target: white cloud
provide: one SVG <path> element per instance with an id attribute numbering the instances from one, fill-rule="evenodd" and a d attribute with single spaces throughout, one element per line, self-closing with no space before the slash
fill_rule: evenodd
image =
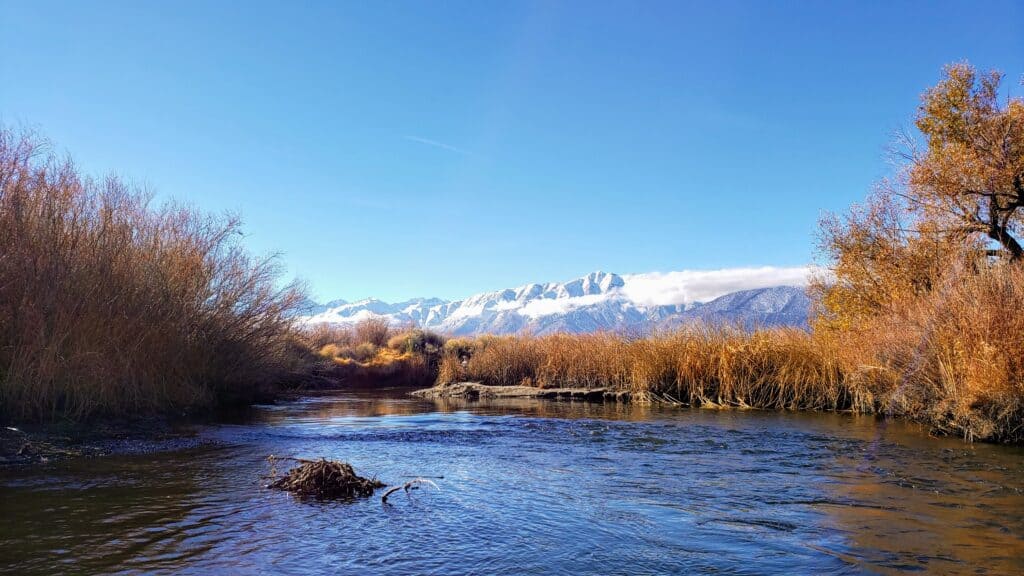
<path id="1" fill-rule="evenodd" d="M 662 273 L 649 273 L 622 276 L 625 282 L 622 292 L 634 303 L 646 306 L 688 304 L 694 302 L 705 302 L 732 292 L 783 285 L 805 286 L 814 269 L 807 267 L 758 267 L 699 271 L 690 270 Z"/>
<path id="2" fill-rule="evenodd" d="M 517 301 L 502 301 L 494 305 L 493 310 L 499 312 L 518 309 L 523 305 Z"/>
<path id="3" fill-rule="evenodd" d="M 575 308 L 595 304 L 608 298 L 608 294 L 597 294 L 575 297 L 531 300 L 519 310 L 519 314 L 532 318 L 557 314 L 563 314 Z"/>

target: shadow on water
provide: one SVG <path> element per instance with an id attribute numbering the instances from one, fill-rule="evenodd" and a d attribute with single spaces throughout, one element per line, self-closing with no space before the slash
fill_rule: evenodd
<path id="1" fill-rule="evenodd" d="M 1024 566 L 1024 453 L 1020 448 L 964 444 L 955 440 L 929 438 L 913 426 L 848 415 L 682 410 L 649 406 L 516 400 L 477 402 L 419 400 L 398 389 L 307 397 L 230 416 L 200 432 L 213 446 L 171 452 L 70 461 L 44 467 L 0 470 L 0 570 L 9 573 L 99 572 L 194 573 L 231 572 L 403 574 L 420 573 L 614 574 L 711 572 L 727 574 L 796 573 L 1022 573 Z M 306 503 L 260 486 L 268 454 L 338 458 L 351 461 L 358 471 L 394 485 L 416 475 L 439 476 L 440 489 L 397 496 L 384 508 L 377 497 L 350 503 Z"/>

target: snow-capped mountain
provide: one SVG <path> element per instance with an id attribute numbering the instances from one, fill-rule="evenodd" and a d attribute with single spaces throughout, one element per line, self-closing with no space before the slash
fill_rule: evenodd
<path id="1" fill-rule="evenodd" d="M 478 294 L 462 300 L 448 301 L 435 298 L 420 298 L 398 303 L 389 303 L 373 298 L 352 302 L 337 300 L 323 304 L 310 303 L 303 315 L 304 322 L 350 324 L 369 317 L 385 317 L 395 326 L 413 325 L 455 335 L 506 334 L 526 331 L 538 334 L 557 332 L 581 333 L 602 330 L 626 330 L 643 332 L 655 329 L 672 328 L 695 321 L 736 323 L 748 326 L 807 326 L 810 303 L 803 287 L 810 271 L 805 268 L 756 268 L 700 272 L 691 271 L 626 275 L 597 272 L 563 283 L 529 284 L 514 288 Z"/>

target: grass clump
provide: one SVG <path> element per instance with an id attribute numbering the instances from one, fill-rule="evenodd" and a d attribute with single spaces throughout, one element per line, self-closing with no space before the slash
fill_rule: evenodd
<path id="1" fill-rule="evenodd" d="M 330 362 L 337 379 L 346 384 L 365 385 L 428 386 L 435 381 L 446 339 L 439 334 L 415 328 L 400 330 L 393 329 L 384 318 L 372 317 L 361 321 L 352 326 L 316 325 L 307 329 L 306 340 L 311 348 L 318 350 L 319 357 Z"/>

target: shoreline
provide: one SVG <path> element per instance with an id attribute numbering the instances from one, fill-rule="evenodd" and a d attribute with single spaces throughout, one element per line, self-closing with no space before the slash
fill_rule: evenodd
<path id="1" fill-rule="evenodd" d="M 627 391 L 617 391 L 610 388 L 542 388 L 518 385 L 488 385 L 476 382 L 460 382 L 456 383 L 438 385 L 428 388 L 412 391 L 411 395 L 426 399 L 443 399 L 450 398 L 473 399 L 486 399 L 505 398 L 563 400 L 605 401 L 629 402 L 631 393 Z"/>
<path id="2" fill-rule="evenodd" d="M 166 417 L 152 417 L 138 420 L 120 420 L 98 421 L 92 425 L 55 423 L 51 424 L 35 423 L 23 426 L 5 425 L 0 428 L 0 470 L 9 467 L 43 465 L 73 458 L 96 458 L 108 456 L 155 453 L 214 445 L 214 441 L 198 437 L 199 422 L 178 422 Z"/>

